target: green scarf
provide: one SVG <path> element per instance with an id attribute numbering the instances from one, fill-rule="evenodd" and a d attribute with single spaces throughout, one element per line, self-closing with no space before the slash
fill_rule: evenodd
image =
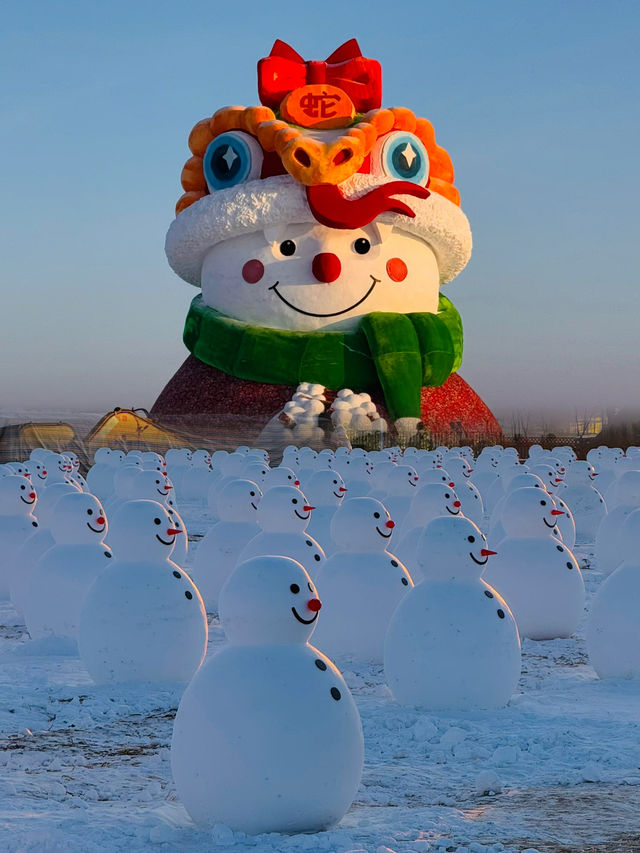
<path id="1" fill-rule="evenodd" d="M 402 417 L 420 417 L 422 386 L 440 386 L 459 368 L 462 358 L 463 331 L 460 316 L 451 302 L 440 294 L 438 313 L 398 313 L 374 312 L 363 316 L 356 330 L 299 332 L 255 326 L 228 317 L 207 306 L 200 295 L 193 299 L 186 320 L 183 337 L 186 347 L 200 361 L 236 377 L 263 383 L 297 386 L 301 382 L 317 383 L 334 390 L 347 387 L 370 392 L 382 390 L 392 420 Z"/>

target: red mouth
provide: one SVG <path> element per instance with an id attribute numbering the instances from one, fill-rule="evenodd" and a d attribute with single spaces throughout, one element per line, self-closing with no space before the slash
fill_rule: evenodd
<path id="1" fill-rule="evenodd" d="M 415 214 L 409 205 L 391 197 L 398 194 L 409 195 L 423 199 L 430 197 L 430 191 L 423 187 L 408 181 L 392 181 L 372 189 L 364 195 L 357 198 L 346 198 L 337 185 L 325 184 L 306 187 L 307 200 L 314 217 L 319 223 L 332 228 L 351 229 L 360 228 L 370 223 L 382 213 L 391 212 L 414 218 Z"/>

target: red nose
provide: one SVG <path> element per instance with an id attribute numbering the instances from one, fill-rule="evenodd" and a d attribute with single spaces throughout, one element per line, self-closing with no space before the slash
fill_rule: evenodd
<path id="1" fill-rule="evenodd" d="M 459 501 L 454 501 L 454 507 L 459 508 L 461 506 L 461 502 Z"/>
<path id="2" fill-rule="evenodd" d="M 294 484 L 296 487 L 300 485 L 300 481 L 295 479 Z"/>
<path id="3" fill-rule="evenodd" d="M 450 482 L 449 485 L 449 487 L 453 488 L 455 485 L 455 483 L 454 482 Z"/>
<path id="4" fill-rule="evenodd" d="M 173 535 L 180 534 L 182 531 L 178 529 L 174 528 L 168 528 L 167 530 L 167 534 L 169 535 Z"/>
<path id="5" fill-rule="evenodd" d="M 385 526 L 389 529 L 393 529 L 395 526 L 395 522 L 392 520 L 388 520 L 385 524 Z"/>
<path id="6" fill-rule="evenodd" d="M 315 509 L 315 506 L 305 505 L 303 507 L 303 510 L 309 512 Z"/>
<path id="7" fill-rule="evenodd" d="M 42 474 L 46 476 L 47 475 L 47 471 L 45 470 L 44 469 L 42 473 L 44 473 Z"/>
<path id="8" fill-rule="evenodd" d="M 556 516 L 565 514 L 564 511 L 562 511 L 554 509 L 555 510 L 551 510 L 551 515 Z"/>
<path id="9" fill-rule="evenodd" d="M 313 612 L 317 612 L 321 609 L 322 605 L 321 601 L 317 598 L 313 598 L 307 602 L 307 608 Z"/>
<path id="10" fill-rule="evenodd" d="M 497 554 L 497 552 L 491 550 L 485 549 L 481 549 L 481 555 L 484 557 L 492 556 Z"/>
<path id="11" fill-rule="evenodd" d="M 30 494 L 29 492 L 29 498 L 34 499 L 36 498 L 36 494 L 35 492 L 31 492 Z"/>
<path id="12" fill-rule="evenodd" d="M 96 523 L 99 525 L 104 525 L 105 523 L 105 518 L 101 516 L 100 516 L 96 519 Z"/>
<path id="13" fill-rule="evenodd" d="M 418 475 L 417 477 L 416 475 L 413 479 L 414 481 L 418 481 L 419 479 Z"/>
<path id="14" fill-rule="evenodd" d="M 319 282 L 330 283 L 336 280 L 341 275 L 341 264 L 339 259 L 334 253 L 319 253 L 314 258 L 312 264 L 312 273 Z"/>
<path id="15" fill-rule="evenodd" d="M 562 479 L 559 479 L 557 478 L 553 481 L 556 483 L 561 483 L 562 481 Z"/>
<path id="16" fill-rule="evenodd" d="M 469 474 L 473 472 L 474 469 L 469 468 L 467 473 L 469 473 Z"/>
<path id="17" fill-rule="evenodd" d="M 347 490 L 347 488 L 345 487 L 339 487 L 339 491 L 342 492 L 346 492 Z"/>

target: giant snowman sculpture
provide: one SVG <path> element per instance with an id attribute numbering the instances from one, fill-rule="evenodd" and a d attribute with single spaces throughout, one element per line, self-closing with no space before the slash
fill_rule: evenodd
<path id="1" fill-rule="evenodd" d="M 192 155 L 181 172 L 183 191 L 165 241 L 169 264 L 179 276 L 202 291 L 191 303 L 183 338 L 191 354 L 157 399 L 151 415 L 165 421 L 203 415 L 247 415 L 264 424 L 283 410 L 301 382 L 324 386 L 328 406 L 341 388 L 370 394 L 378 414 L 405 434 L 421 428 L 497 435 L 501 430 L 489 409 L 456 372 L 461 364 L 463 334 L 459 313 L 439 289 L 464 269 L 471 254 L 471 232 L 453 181 L 454 171 L 448 153 L 436 143 L 432 124 L 406 108 L 381 108 L 381 67 L 376 60 L 364 58 L 355 39 L 349 40 L 323 62 L 307 62 L 288 45 L 277 39 L 270 55 L 258 62 L 259 107 L 225 107 L 195 125 L 188 139 Z"/>

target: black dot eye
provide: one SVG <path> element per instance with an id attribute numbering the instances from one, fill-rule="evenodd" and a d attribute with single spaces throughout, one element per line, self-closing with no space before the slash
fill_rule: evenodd
<path id="1" fill-rule="evenodd" d="M 470 543 L 474 543 L 475 541 L 475 537 L 471 535 L 469 537 L 468 535 L 468 540 Z"/>
<path id="2" fill-rule="evenodd" d="M 355 240 L 353 247 L 355 252 L 362 255 L 366 254 L 370 251 L 371 245 L 369 240 L 362 237 Z"/>
<path id="3" fill-rule="evenodd" d="M 505 614 L 503 610 L 502 609 L 498 609 L 497 612 L 497 614 L 500 619 L 504 619 L 505 618 Z"/>
<path id="4" fill-rule="evenodd" d="M 379 519 L 380 517 L 380 513 L 378 512 L 374 512 L 374 518 Z"/>
<path id="5" fill-rule="evenodd" d="M 25 488 L 25 485 L 21 485 L 21 490 L 25 490 L 26 486 Z"/>
<path id="6" fill-rule="evenodd" d="M 255 492 L 253 491 L 251 491 L 250 494 L 251 497 L 255 496 Z"/>
<path id="7" fill-rule="evenodd" d="M 173 571 L 173 576 L 178 579 L 179 579 L 182 577 L 181 573 L 177 571 Z"/>
<path id="8" fill-rule="evenodd" d="M 298 594 L 300 591 L 300 587 L 296 584 L 295 583 L 290 585 L 290 591 L 294 594 Z"/>
<path id="9" fill-rule="evenodd" d="M 189 591 L 185 591 L 185 597 L 189 600 L 191 600 L 193 597 L 192 593 Z"/>
<path id="10" fill-rule="evenodd" d="M 298 500 L 296 499 L 292 499 L 292 504 L 297 504 L 298 502 Z"/>
<path id="11" fill-rule="evenodd" d="M 341 694 L 337 687 L 332 687 L 330 691 L 331 695 L 334 700 L 339 701 L 341 698 Z"/>
<path id="12" fill-rule="evenodd" d="M 154 522 L 156 525 L 160 525 L 162 523 L 160 518 L 154 518 Z"/>
<path id="13" fill-rule="evenodd" d="M 545 506 L 546 506 L 546 501 L 542 500 L 541 502 L 540 500 L 540 505 Z"/>
<path id="14" fill-rule="evenodd" d="M 408 582 L 407 578 L 403 577 L 401 580 L 403 585 L 408 586 Z"/>
<path id="15" fill-rule="evenodd" d="M 93 511 L 92 509 L 88 509 L 87 512 L 87 514 L 91 516 L 92 514 L 93 516 Z"/>
<path id="16" fill-rule="evenodd" d="M 445 496 L 445 498 L 449 499 L 450 498 L 450 494 L 448 493 L 446 493 Z"/>
<path id="17" fill-rule="evenodd" d="M 287 239 L 280 244 L 280 252 L 285 256 L 291 256 L 295 253 L 296 249 L 296 245 L 294 241 Z"/>

